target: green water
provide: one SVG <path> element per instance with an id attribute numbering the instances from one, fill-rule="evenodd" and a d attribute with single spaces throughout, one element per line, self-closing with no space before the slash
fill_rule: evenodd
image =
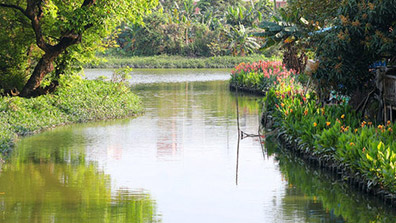
<path id="1" fill-rule="evenodd" d="M 395 222 L 396 214 L 392 209 L 372 198 L 362 195 L 318 170 L 309 168 L 299 160 L 280 150 L 276 144 L 268 143 L 262 148 L 261 141 L 256 137 L 244 138 L 240 144 L 238 178 L 236 182 L 237 138 L 236 113 L 236 98 L 228 89 L 228 72 L 223 70 L 194 70 L 172 71 L 167 74 L 162 70 L 138 70 L 133 74 L 132 89 L 144 99 L 145 115 L 135 118 L 66 126 L 21 139 L 15 150 L 2 166 L 0 173 L 0 222 L 197 222 L 383 222 Z M 239 96 L 240 119 L 241 129 L 247 133 L 256 134 L 258 130 L 259 105 L 255 96 Z M 89 75 L 95 76 L 106 75 L 107 71 L 94 70 Z M 157 73 L 162 76 L 157 83 L 154 78 Z"/>

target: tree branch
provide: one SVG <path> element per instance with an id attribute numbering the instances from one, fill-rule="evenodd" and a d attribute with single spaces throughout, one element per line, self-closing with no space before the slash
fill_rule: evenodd
<path id="1" fill-rule="evenodd" d="M 91 5 L 95 4 L 96 0 L 84 0 L 84 1 L 81 7 L 87 6 L 91 6 Z"/>
<path id="2" fill-rule="evenodd" d="M 15 9 L 21 12 L 26 16 L 27 16 L 26 12 L 22 7 L 15 5 L 6 4 L 0 3 L 0 7 L 6 8 L 10 8 Z"/>

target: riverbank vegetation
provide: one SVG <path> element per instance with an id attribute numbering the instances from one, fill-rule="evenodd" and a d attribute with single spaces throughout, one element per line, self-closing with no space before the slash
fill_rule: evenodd
<path id="1" fill-rule="evenodd" d="M 396 150 L 394 129 L 396 125 L 389 120 L 394 110 L 386 111 L 387 105 L 395 105 L 394 87 L 395 41 L 395 5 L 388 1 L 375 0 L 371 1 L 349 0 L 341 2 L 329 1 L 325 4 L 305 0 L 289 1 L 288 7 L 278 12 L 277 19 L 262 22 L 259 26 L 263 30 L 254 35 L 265 38 L 263 47 L 277 45 L 283 49 L 283 63 L 287 69 L 295 70 L 288 75 L 278 77 L 267 74 L 274 70 L 272 66 L 265 71 L 252 64 L 241 64 L 234 69 L 230 83 L 244 88 L 259 89 L 267 94 L 264 99 L 266 116 L 265 123 L 275 129 L 282 141 L 309 157 L 331 167 L 335 166 L 344 172 L 344 176 L 360 185 L 364 185 L 365 190 L 378 192 L 391 200 L 396 197 Z M 308 63 L 308 55 L 317 60 Z M 275 77 L 278 81 L 274 82 Z"/>
<path id="2" fill-rule="evenodd" d="M 59 88 L 52 94 L 27 99 L 19 97 L 0 97 L 0 151 L 4 153 L 8 151 L 18 137 L 21 136 L 34 133 L 57 126 L 70 123 L 85 122 L 93 120 L 128 117 L 142 112 L 141 101 L 127 86 L 122 83 L 106 82 L 98 80 L 85 80 L 78 76 L 61 76 L 59 80 Z"/>
<path id="3" fill-rule="evenodd" d="M 244 62 L 246 63 L 261 60 L 275 60 L 278 58 L 274 56 L 270 58 L 268 58 L 263 55 L 257 54 L 254 54 L 243 57 L 224 56 L 202 57 L 189 57 L 174 55 L 169 55 L 147 56 L 143 57 L 139 56 L 127 57 L 108 57 L 102 58 L 94 63 L 91 63 L 84 66 L 87 68 L 120 68 L 128 66 L 134 68 L 233 68 L 237 64 Z"/>
<path id="4" fill-rule="evenodd" d="M 272 64 L 265 62 L 250 64 L 239 64 L 232 72 L 232 83 L 236 82 L 245 87 L 264 90 L 266 94 L 263 100 L 264 106 L 265 124 L 272 129 L 276 129 L 277 135 L 301 152 L 319 159 L 323 162 L 329 162 L 351 171 L 353 177 L 366 183 L 365 188 L 370 189 L 382 189 L 396 195 L 396 147 L 395 143 L 396 135 L 392 129 L 396 129 L 396 124 L 389 122 L 382 124 L 369 120 L 368 117 L 363 117 L 342 99 L 330 104 L 321 105 L 315 91 L 302 84 L 300 80 L 304 80 L 303 74 L 298 75 L 291 71 L 280 71 L 279 67 L 269 66 L 264 71 L 257 65 Z M 279 66 L 280 63 L 272 62 Z"/>
<path id="5" fill-rule="evenodd" d="M 271 86 L 275 85 L 284 78 L 288 77 L 296 72 L 287 69 L 280 61 L 263 61 L 259 60 L 261 61 L 250 63 L 243 63 L 239 64 L 231 71 L 232 75 L 231 76 L 230 85 L 235 88 L 238 88 L 264 94 Z"/>

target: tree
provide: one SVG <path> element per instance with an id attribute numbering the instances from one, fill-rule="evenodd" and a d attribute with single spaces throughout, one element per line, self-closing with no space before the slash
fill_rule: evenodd
<path id="1" fill-rule="evenodd" d="M 375 62 L 395 58 L 396 54 L 396 29 L 394 29 L 396 22 L 396 1 L 368 0 L 348 0 L 339 8 L 337 17 L 334 22 L 334 27 L 327 31 L 319 34 L 316 56 L 320 62 L 319 67 L 314 76 L 322 88 L 328 88 L 351 96 L 358 91 L 365 91 L 375 89 L 375 74 L 369 70 L 369 66 Z"/>
<path id="2" fill-rule="evenodd" d="M 293 14 L 297 19 L 303 18 L 309 22 L 310 24 L 318 26 L 323 28 L 324 27 L 332 24 L 333 21 L 336 16 L 338 8 L 340 7 L 340 4 L 345 0 L 321 0 L 317 1 L 307 0 L 288 0 L 286 9 L 289 14 Z"/>
<path id="3" fill-rule="evenodd" d="M 96 45 L 101 45 L 101 40 L 111 32 L 120 22 L 124 18 L 138 22 L 142 22 L 142 15 L 147 12 L 156 5 L 156 0 L 133 0 L 135 1 L 121 0 L 98 1 L 96 0 L 70 0 L 66 1 L 58 0 L 28 0 L 24 1 L 12 0 L 2 0 L 0 3 L 0 12 L 5 14 L 9 10 L 13 10 L 19 13 L 7 19 L 11 22 L 18 20 L 24 21 L 16 24 L 24 28 L 23 32 L 16 34 L 16 38 L 29 32 L 33 32 L 35 44 L 40 50 L 39 58 L 28 80 L 19 95 L 25 97 L 30 97 L 45 93 L 53 89 L 57 86 L 56 81 L 52 82 L 52 85 L 45 87 L 40 86 L 43 80 L 48 74 L 54 71 L 58 74 L 62 73 L 65 68 L 70 65 L 69 62 L 78 55 L 88 52 L 92 52 Z M 28 48 L 30 41 L 21 43 L 21 48 Z"/>

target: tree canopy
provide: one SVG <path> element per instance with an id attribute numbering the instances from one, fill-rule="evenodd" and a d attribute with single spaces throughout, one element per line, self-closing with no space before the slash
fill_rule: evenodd
<path id="1" fill-rule="evenodd" d="M 377 61 L 388 60 L 396 56 L 396 31 L 394 27 L 396 23 L 396 1 L 392 0 L 387 1 L 377 0 L 350 0 L 344 2 L 340 7 L 332 29 L 319 34 L 317 40 L 318 47 L 316 53 L 317 57 L 320 62 L 319 67 L 314 76 L 322 87 L 330 87 L 339 92 L 351 95 L 354 91 L 364 88 L 372 89 L 376 86 L 373 81 L 375 77 L 374 73 L 369 70 L 370 65 Z"/>
<path id="2" fill-rule="evenodd" d="M 94 50 L 103 45 L 102 40 L 122 21 L 127 19 L 138 23 L 142 21 L 142 16 L 147 13 L 157 4 L 157 0 L 136 0 L 132 1 L 124 0 L 32 0 L 23 1 L 19 0 L 0 0 L 0 13 L 2 17 L 0 31 L 0 57 L 0 87 L 7 89 L 4 85 L 6 74 L 12 73 L 28 80 L 21 90 L 20 96 L 33 96 L 56 86 L 56 82 L 46 87 L 40 86 L 43 79 L 50 73 L 56 76 L 60 74 L 70 67 L 70 64 L 87 57 L 80 57 L 91 55 Z"/>

